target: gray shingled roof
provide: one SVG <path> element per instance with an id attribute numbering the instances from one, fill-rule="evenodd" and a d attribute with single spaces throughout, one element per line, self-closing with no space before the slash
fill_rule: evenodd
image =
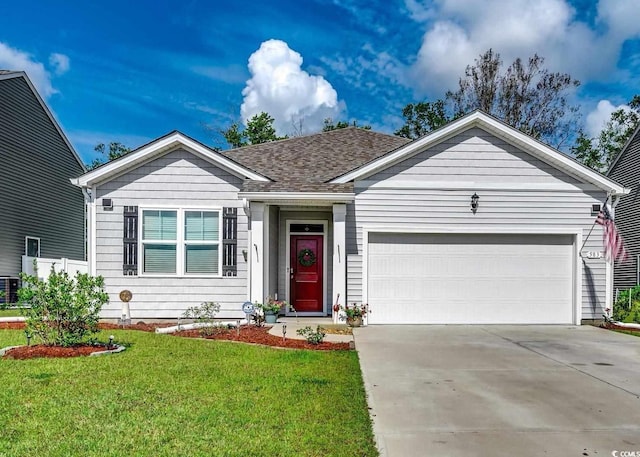
<path id="1" fill-rule="evenodd" d="M 353 188 L 352 184 L 329 184 L 328 181 L 375 159 L 409 142 L 407 139 L 353 127 L 342 129 L 224 151 L 222 154 L 257 172 L 270 178 L 274 181 L 269 183 L 252 181 L 247 181 L 243 187 L 243 191 L 250 192 L 351 192 Z"/>

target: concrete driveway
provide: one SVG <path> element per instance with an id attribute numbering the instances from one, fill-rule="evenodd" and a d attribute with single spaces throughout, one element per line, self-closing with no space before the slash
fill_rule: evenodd
<path id="1" fill-rule="evenodd" d="M 493 456 L 640 456 L 640 338 L 616 333 L 588 326 L 372 326 L 354 331 L 377 441 L 382 456 Z"/>

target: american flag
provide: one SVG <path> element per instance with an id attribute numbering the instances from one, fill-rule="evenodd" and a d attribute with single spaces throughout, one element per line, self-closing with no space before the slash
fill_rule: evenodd
<path id="1" fill-rule="evenodd" d="M 607 261 L 623 261 L 626 259 L 627 255 L 623 240 L 617 229 L 606 204 L 604 204 L 596 219 L 596 223 L 603 226 L 603 242 L 605 253 L 605 257 Z"/>

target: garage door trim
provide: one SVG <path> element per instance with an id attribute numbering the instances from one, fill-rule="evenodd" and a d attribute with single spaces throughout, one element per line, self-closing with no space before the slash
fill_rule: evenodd
<path id="1" fill-rule="evenodd" d="M 368 250 L 370 233 L 395 233 L 400 234 L 404 233 L 419 234 L 477 234 L 481 235 L 502 234 L 537 235 L 573 235 L 573 313 L 575 325 L 580 325 L 582 317 L 582 262 L 578 251 L 582 243 L 582 230 L 568 227 L 549 227 L 513 228 L 489 226 L 450 226 L 444 227 L 422 226 L 363 226 L 362 231 L 363 254 L 362 261 L 362 303 L 368 303 L 368 263 L 369 255 Z M 607 282 L 610 277 L 607 273 Z"/>

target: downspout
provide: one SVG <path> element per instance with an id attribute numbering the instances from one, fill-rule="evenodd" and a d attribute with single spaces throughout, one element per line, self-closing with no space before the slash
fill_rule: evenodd
<path id="1" fill-rule="evenodd" d="M 88 262 L 89 250 L 88 242 L 89 242 L 88 234 L 90 219 L 89 205 L 91 200 L 91 192 L 85 187 L 81 187 L 81 190 L 84 197 L 84 233 L 83 237 L 84 245 L 84 260 Z"/>

